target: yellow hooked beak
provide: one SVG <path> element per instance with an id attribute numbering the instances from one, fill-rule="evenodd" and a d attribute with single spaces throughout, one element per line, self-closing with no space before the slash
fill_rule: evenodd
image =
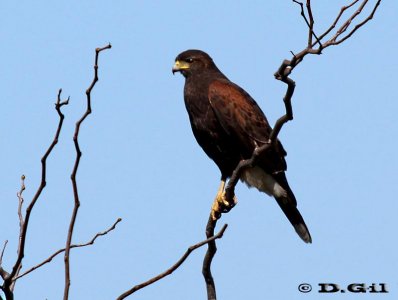
<path id="1" fill-rule="evenodd" d="M 175 72 L 179 72 L 183 70 L 189 69 L 190 67 L 189 63 L 188 63 L 184 61 L 177 60 L 174 65 L 172 69 L 172 73 L 174 74 Z"/>

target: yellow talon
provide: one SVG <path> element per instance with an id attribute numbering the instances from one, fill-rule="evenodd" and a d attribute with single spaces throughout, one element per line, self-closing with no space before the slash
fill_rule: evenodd
<path id="1" fill-rule="evenodd" d="M 220 218 L 222 213 L 224 212 L 228 212 L 236 205 L 237 201 L 236 195 L 235 197 L 234 195 L 233 202 L 233 203 L 228 202 L 226 198 L 224 189 L 225 185 L 225 180 L 222 180 L 216 196 L 212 206 L 211 215 L 213 220 L 216 220 Z"/>

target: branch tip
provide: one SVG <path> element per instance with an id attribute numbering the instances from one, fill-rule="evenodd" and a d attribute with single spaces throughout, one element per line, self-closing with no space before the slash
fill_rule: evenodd
<path id="1" fill-rule="evenodd" d="M 91 240 L 85 243 L 81 244 L 75 244 L 71 245 L 71 248 L 77 248 L 89 246 L 94 244 L 98 237 L 100 237 L 106 235 L 110 232 L 114 230 L 116 226 L 121 220 L 121 218 L 118 218 L 111 227 L 104 231 L 96 234 L 94 236 Z M 65 251 L 65 247 L 55 252 L 46 259 L 40 263 L 32 267 L 26 271 L 22 274 L 18 275 L 15 279 L 16 280 L 27 275 L 28 274 L 37 269 L 52 261 L 53 257 L 54 258 Z"/>

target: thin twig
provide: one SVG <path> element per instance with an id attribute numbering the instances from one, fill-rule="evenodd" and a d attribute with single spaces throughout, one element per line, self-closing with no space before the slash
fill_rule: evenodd
<path id="1" fill-rule="evenodd" d="M 368 2 L 368 0 L 364 0 L 358 9 L 344 22 L 336 32 L 335 34 L 328 42 L 332 44 L 336 41 L 338 37 L 344 33 L 348 29 L 352 22 L 362 11 Z"/>
<path id="2" fill-rule="evenodd" d="M 284 62 L 275 75 L 275 78 L 279 80 L 289 75 L 296 66 L 303 60 L 306 55 L 310 54 L 314 54 L 318 55 L 322 53 L 322 50 L 330 46 L 337 45 L 343 42 L 349 38 L 360 28 L 368 22 L 373 18 L 375 13 L 381 2 L 381 0 L 378 0 L 375 4 L 370 14 L 361 22 L 356 25 L 349 33 L 342 37 L 343 34 L 347 29 L 355 18 L 357 16 L 362 13 L 363 9 L 369 0 L 364 0 L 359 7 L 343 24 L 329 40 L 322 42 L 322 41 L 336 26 L 341 17 L 346 10 L 351 7 L 359 1 L 355 1 L 348 5 L 341 8 L 340 12 L 335 20 L 331 26 L 319 37 L 318 41 L 312 43 L 311 47 L 307 47 L 298 53 L 294 55 L 292 59 L 285 61 L 289 62 L 287 67 L 283 66 Z M 310 28 L 310 25 L 304 14 L 303 18 L 309 28 L 309 30 L 314 30 Z M 318 48 L 312 48 L 318 43 L 320 44 Z M 279 71 L 283 69 L 285 73 L 281 74 Z M 291 0 L 294 2 L 300 4 L 297 0 Z"/>
<path id="3" fill-rule="evenodd" d="M 19 241 L 17 253 L 17 258 L 15 263 L 10 274 L 5 278 L 2 288 L 6 296 L 7 300 L 13 300 L 13 288 L 15 284 L 14 278 L 18 273 L 22 266 L 22 261 L 24 257 L 26 239 L 30 217 L 33 209 L 42 192 L 46 185 L 46 165 L 47 159 L 58 142 L 58 139 L 62 128 L 64 117 L 61 111 L 61 106 L 68 104 L 68 100 L 61 102 L 60 98 L 61 92 L 61 88 L 58 93 L 57 101 L 55 105 L 55 108 L 59 116 L 59 121 L 57 129 L 53 140 L 49 147 L 45 153 L 41 160 L 42 167 L 41 172 L 41 181 L 39 186 L 35 194 L 27 208 L 25 213 L 25 217 L 22 224 L 20 231 Z"/>
<path id="4" fill-rule="evenodd" d="M 339 40 L 336 40 L 334 44 L 335 45 L 337 45 L 343 42 L 349 38 L 361 27 L 373 18 L 375 13 L 377 9 L 380 4 L 381 0 L 378 0 L 370 15 L 365 19 L 361 22 L 356 25 L 355 26 L 347 35 Z"/>
<path id="5" fill-rule="evenodd" d="M 312 43 L 313 30 L 314 22 L 314 21 L 311 8 L 310 0 L 307 0 L 306 5 L 307 11 L 309 18 L 309 26 L 308 35 L 308 44 L 307 42 L 308 47 L 310 47 Z"/>
<path id="6" fill-rule="evenodd" d="M 23 225 L 24 221 L 22 213 L 22 208 L 24 200 L 24 199 L 22 196 L 23 192 L 25 189 L 25 185 L 24 183 L 25 179 L 25 175 L 22 175 L 21 178 L 21 186 L 20 190 L 17 194 L 18 200 L 18 211 L 19 221 L 20 231 L 22 230 Z M 21 235 L 22 232 L 20 232 L 20 235 Z"/>
<path id="7" fill-rule="evenodd" d="M 90 85 L 86 91 L 87 105 L 86 111 L 81 118 L 77 121 L 73 138 L 74 143 L 76 152 L 76 157 L 73 170 L 71 176 L 74 198 L 74 206 L 68 230 L 67 238 L 66 242 L 64 259 L 65 271 L 65 278 L 64 295 L 63 299 L 67 300 L 69 295 L 70 279 L 70 251 L 72 240 L 74 228 L 79 207 L 80 203 L 76 178 L 77 173 L 82 153 L 79 145 L 78 138 L 81 125 L 86 118 L 91 112 L 91 92 L 95 85 L 98 80 L 98 61 L 100 52 L 107 49 L 111 49 L 111 43 L 106 46 L 101 48 L 96 48 L 95 52 L 94 77 Z"/>
<path id="8" fill-rule="evenodd" d="M 339 13 L 332 25 L 318 38 L 321 40 L 327 35 L 334 29 L 345 11 L 350 8 L 358 2 L 360 0 L 355 0 L 350 4 L 341 8 Z M 314 46 L 315 44 L 311 45 Z"/>
<path id="9" fill-rule="evenodd" d="M 304 5 L 303 3 L 296 0 L 292 0 L 292 1 L 300 6 L 301 11 L 300 13 L 301 15 L 305 21 L 309 30 L 308 31 L 308 40 L 307 47 L 310 48 L 312 47 L 312 37 L 314 36 L 316 40 L 316 44 L 318 42 L 321 47 L 321 43 L 320 40 L 315 33 L 313 28 L 314 24 L 314 20 L 312 12 L 310 0 L 307 0 L 306 5 L 307 12 L 309 17 L 309 21 L 307 18 L 304 11 Z"/>
<path id="10" fill-rule="evenodd" d="M 135 292 L 147 286 L 152 284 L 161 279 L 171 274 L 183 264 L 183 263 L 193 251 L 201 247 L 206 244 L 213 242 L 217 239 L 222 238 L 223 235 L 228 225 L 226 223 L 219 232 L 215 235 L 213 235 L 209 238 L 203 241 L 189 247 L 181 258 L 172 266 L 168 269 L 162 273 L 142 283 L 135 286 L 118 297 L 117 300 L 121 300 L 124 299 Z"/>
<path id="11" fill-rule="evenodd" d="M 103 236 L 107 234 L 111 231 L 114 230 L 117 224 L 123 220 L 119 217 L 112 226 L 106 230 L 102 232 L 97 233 L 91 240 L 85 243 L 81 244 L 74 244 L 70 246 L 71 250 L 73 248 L 87 247 L 85 246 L 93 245 L 98 237 Z M 50 256 L 46 259 L 40 263 L 32 267 L 15 278 L 15 280 L 16 280 L 24 276 L 25 276 L 35 270 L 50 262 L 58 255 L 64 252 L 66 248 L 62 248 L 55 252 Z"/>

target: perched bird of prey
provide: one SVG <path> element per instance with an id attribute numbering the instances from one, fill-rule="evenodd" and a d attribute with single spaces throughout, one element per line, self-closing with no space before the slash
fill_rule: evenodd
<path id="1" fill-rule="evenodd" d="M 256 102 L 247 92 L 227 78 L 217 67 L 210 56 L 205 52 L 198 50 L 188 50 L 179 54 L 172 69 L 173 73 L 179 72 L 185 77 L 184 98 L 193 133 L 198 143 L 209 157 L 214 161 L 221 171 L 221 184 L 212 208 L 212 215 L 213 219 L 219 218 L 224 209 L 230 205 L 226 200 L 224 188 L 226 180 L 230 177 L 240 161 L 251 157 L 255 149 L 269 142 L 269 135 L 272 130 L 264 114 Z M 278 139 L 274 146 L 260 156 L 255 166 L 244 169 L 240 179 L 248 185 L 274 197 L 300 237 L 307 243 L 313 242 L 310 233 L 297 207 L 297 202 L 285 176 L 285 172 L 287 167 L 285 159 L 286 153 Z"/>

